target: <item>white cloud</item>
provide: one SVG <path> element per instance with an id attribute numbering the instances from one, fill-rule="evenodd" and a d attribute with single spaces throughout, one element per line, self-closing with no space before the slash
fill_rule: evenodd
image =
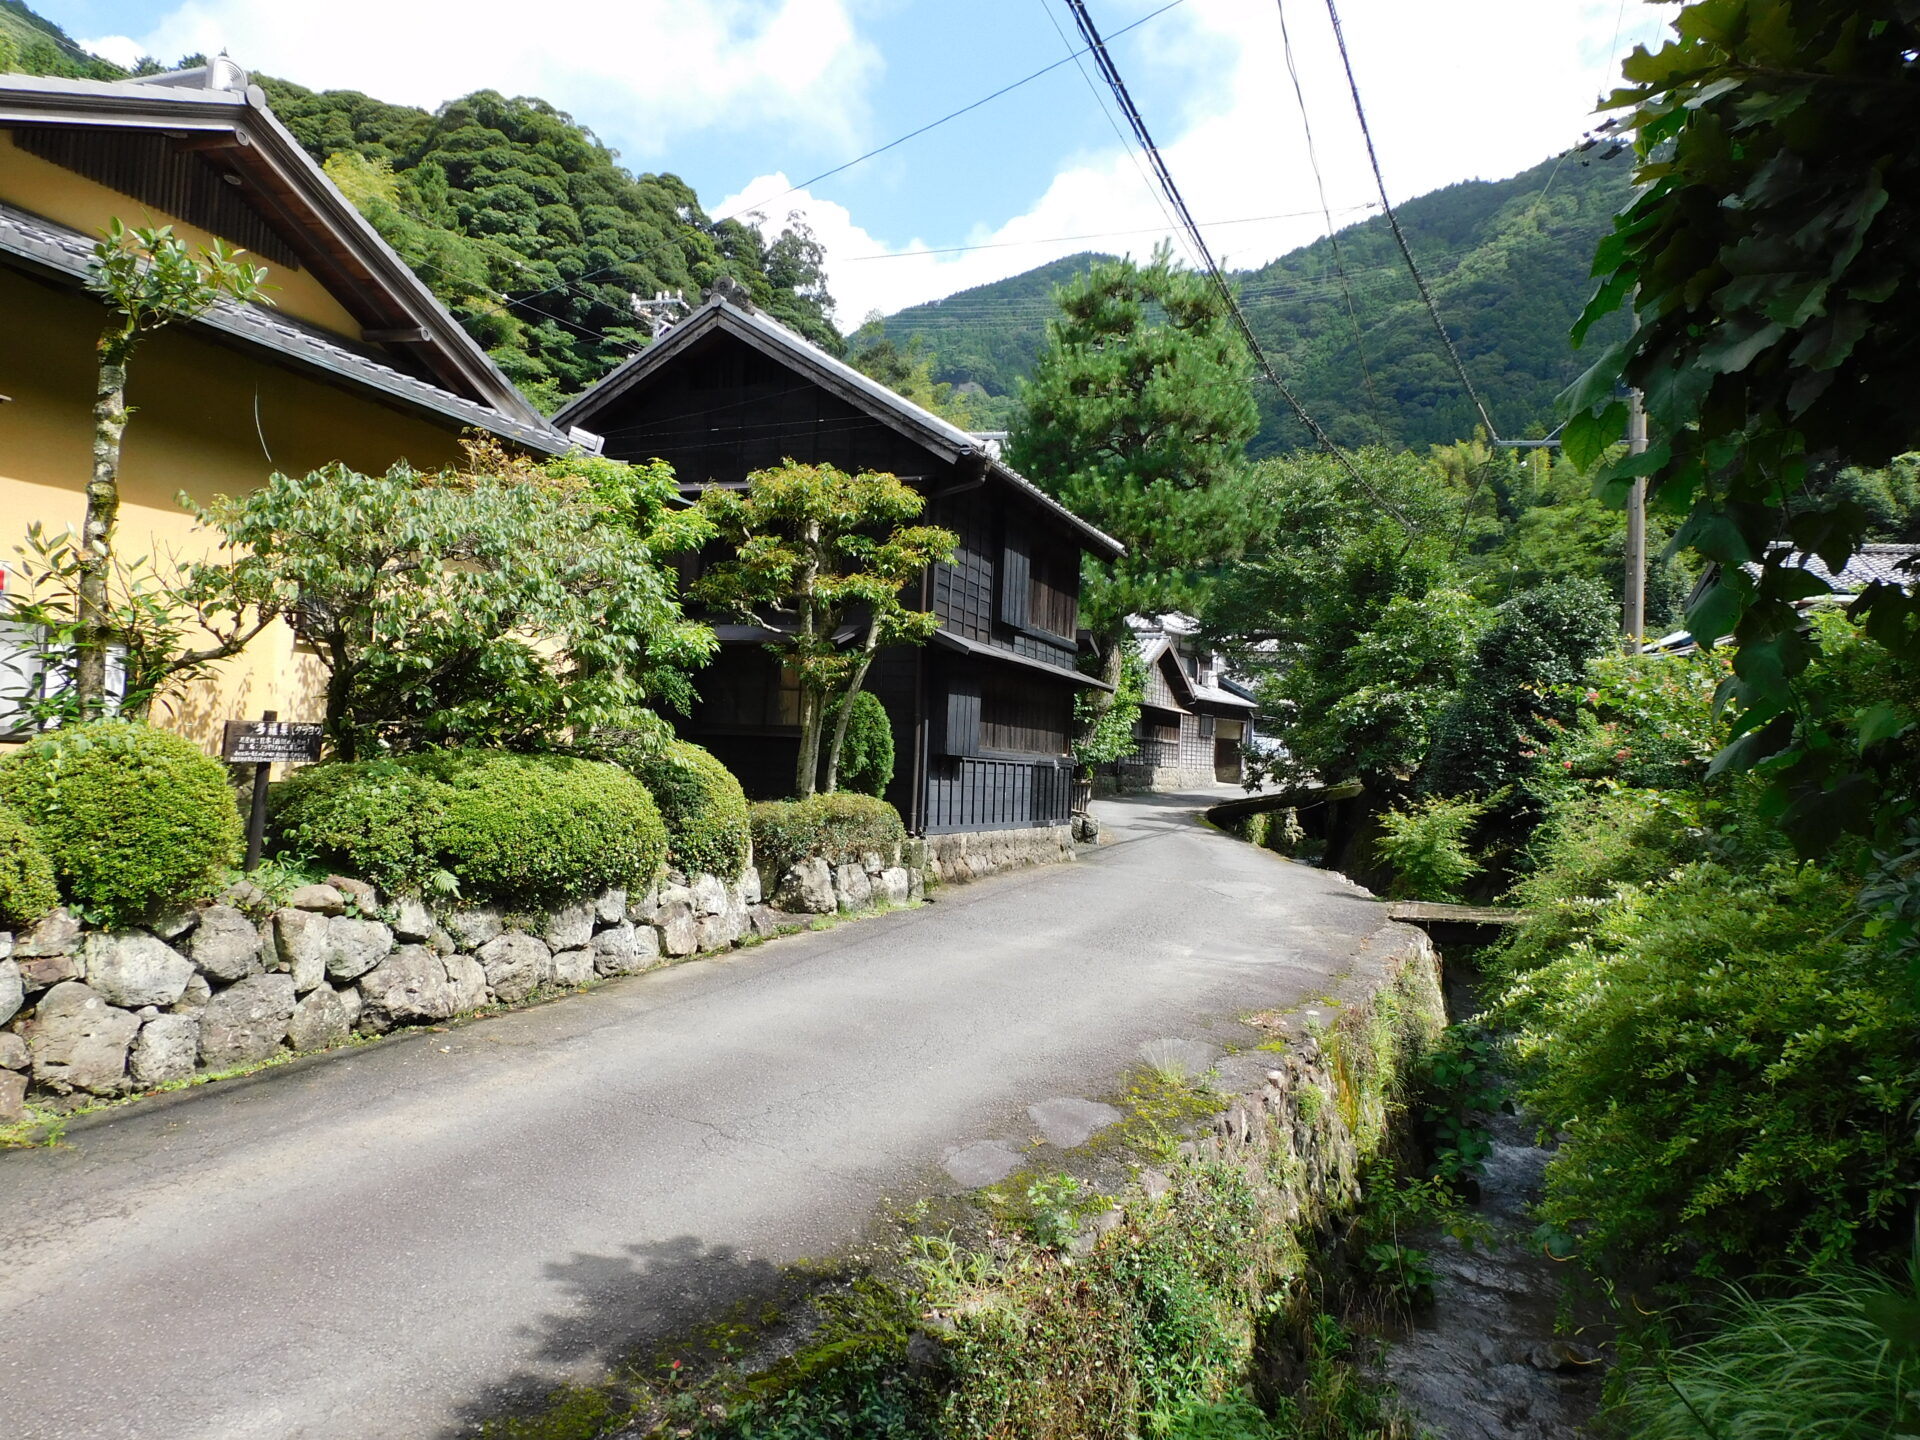
<path id="1" fill-rule="evenodd" d="M 93 39 L 80 39 L 76 43 L 89 52 L 107 59 L 125 68 L 131 69 L 147 54 L 146 50 L 132 38 L 124 35 L 109 35 Z"/>
<path id="2" fill-rule="evenodd" d="M 1601 0 L 1476 0 L 1469 12 L 1423 0 L 1348 0 L 1344 28 L 1390 196 L 1396 203 L 1460 180 L 1505 178 L 1566 147 L 1591 125 L 1595 97 L 1615 80 L 1617 53 L 1658 30 L 1665 17 Z M 1189 97 L 1182 112 L 1146 116 L 1177 183 L 1221 263 L 1240 268 L 1264 263 L 1324 233 L 1316 188 L 1272 0 L 1193 0 L 1140 31 L 1152 44 L 1124 41 L 1116 49 L 1137 100 L 1157 78 Z M 716 215 L 758 206 L 776 232 L 790 210 L 804 214 L 824 244 L 841 325 L 851 330 L 871 310 L 891 311 L 1021 272 L 1051 259 L 1089 249 L 1144 253 L 1170 229 L 1138 161 L 1115 147 L 1068 163 L 1032 207 L 999 223 L 982 223 L 961 244 L 996 247 L 939 255 L 918 239 L 881 244 L 844 207 L 803 192 L 772 199 L 791 184 L 784 175 L 762 175 L 714 208 Z M 1289 12 L 1296 62 L 1335 224 L 1351 224 L 1378 200 L 1330 25 L 1321 6 L 1295 4 Z"/>
<path id="3" fill-rule="evenodd" d="M 297 79 L 312 88 L 357 88 L 387 101 L 429 107 L 481 88 L 546 97 L 604 135 L 617 133 L 637 161 L 677 136 L 700 130 L 749 129 L 845 145 L 860 133 L 865 114 L 855 100 L 880 58 L 856 33 L 846 0 L 548 0 L 531 9 L 521 0 L 340 0 L 323 6 L 260 3 L 256 0 L 185 0 L 133 44 L 137 51 L 167 58 L 225 50 L 244 66 Z"/>

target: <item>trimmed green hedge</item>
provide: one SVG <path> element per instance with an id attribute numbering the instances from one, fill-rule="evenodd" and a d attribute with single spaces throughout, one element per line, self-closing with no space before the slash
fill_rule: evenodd
<path id="1" fill-rule="evenodd" d="M 667 848 L 666 830 L 645 785 L 617 765 L 574 757 L 487 751 L 429 751 L 376 761 L 314 766 L 280 785 L 271 803 L 277 851 L 343 869 L 392 891 L 416 892 L 449 873 L 468 901 L 539 906 L 593 894 L 610 887 L 644 888 L 660 868 Z"/>
<path id="2" fill-rule="evenodd" d="M 641 888 L 650 882 L 664 861 L 668 838 L 658 810 L 643 783 L 614 764 L 565 756 L 485 752 L 427 752 L 403 761 L 447 786 L 447 809 L 438 847 L 446 868 L 457 877 L 466 898 L 532 904 L 562 901 L 614 887 Z"/>
<path id="3" fill-rule="evenodd" d="M 11 809 L 0 807 L 0 922 L 16 928 L 28 927 L 59 905 L 59 893 L 52 865 L 35 834 L 20 816 Z"/>
<path id="4" fill-rule="evenodd" d="M 867 796 L 842 792 L 794 801 L 764 802 L 751 806 L 750 819 L 754 858 L 764 873 L 776 879 L 797 861 L 818 856 L 834 862 L 857 857 L 869 850 L 894 858 L 906 841 L 905 827 L 897 811 L 886 802 Z"/>
<path id="5" fill-rule="evenodd" d="M 838 770 L 838 783 L 845 790 L 876 797 L 884 795 L 895 771 L 895 746 L 890 721 L 880 700 L 871 692 L 862 690 L 853 697 Z"/>
<path id="6" fill-rule="evenodd" d="M 730 881 L 743 873 L 750 859 L 749 807 L 739 781 L 709 752 L 698 745 L 675 739 L 656 752 L 630 754 L 611 752 L 608 758 L 629 771 L 649 789 L 667 830 L 669 862 L 687 874 L 710 873 Z"/>
<path id="7" fill-rule="evenodd" d="M 211 892 L 240 857 L 244 832 L 225 768 L 178 735 L 126 720 L 106 719 L 46 734 L 0 761 L 0 802 L 11 806 L 33 830 L 52 865 L 64 899 L 109 926 L 130 924 L 166 906 L 183 904 Z"/>
<path id="8" fill-rule="evenodd" d="M 370 882 L 389 892 L 416 892 L 427 888 L 444 866 L 439 849 L 450 803 L 446 784 L 397 760 L 385 758 L 357 763 L 332 762 L 304 768 L 271 789 L 268 803 L 276 850 Z"/>

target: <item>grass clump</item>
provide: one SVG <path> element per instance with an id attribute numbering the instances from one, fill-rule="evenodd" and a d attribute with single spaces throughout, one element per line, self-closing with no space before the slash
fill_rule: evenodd
<path id="1" fill-rule="evenodd" d="M 113 927 L 134 923 L 157 910 L 210 894 L 239 856 L 243 830 L 225 769 L 180 736 L 126 720 L 108 718 L 39 736 L 0 762 L 0 799 L 30 826 L 44 850 L 65 900 L 88 918 Z"/>
<path id="2" fill-rule="evenodd" d="M 897 811 L 884 801 L 868 796 L 840 792 L 794 801 L 764 802 L 751 806 L 750 819 L 753 853 L 760 868 L 776 878 L 793 865 L 809 858 L 823 858 L 836 864 L 872 851 L 896 864 L 906 840 L 906 830 Z"/>
<path id="3" fill-rule="evenodd" d="M 1710 1334 L 1670 1351 L 1647 1345 L 1625 1358 L 1615 1379 L 1610 1415 L 1635 1440 L 1874 1440 L 1920 1432 L 1920 1300 L 1913 1285 L 1896 1290 L 1874 1273 L 1846 1266 L 1816 1279 L 1796 1293 L 1769 1297 L 1731 1286 Z"/>

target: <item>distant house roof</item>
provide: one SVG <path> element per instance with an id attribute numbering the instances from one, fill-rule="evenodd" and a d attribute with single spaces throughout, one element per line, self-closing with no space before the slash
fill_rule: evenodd
<path id="1" fill-rule="evenodd" d="M 1787 553 L 1783 564 L 1804 570 L 1826 583 L 1837 594 L 1858 594 L 1870 584 L 1879 582 L 1910 587 L 1920 580 L 1920 544 L 1868 543 L 1851 557 L 1836 576 L 1816 554 L 1793 550 L 1783 543 L 1771 547 L 1772 551 Z M 1756 578 L 1761 572 L 1761 564 L 1754 562 L 1742 567 Z"/>
<path id="2" fill-rule="evenodd" d="M 1125 552 L 1120 543 L 1076 515 L 998 459 L 990 444 L 914 403 L 834 357 L 757 310 L 738 306 L 717 293 L 669 332 L 568 403 L 554 418 L 555 426 L 593 428 L 595 417 L 618 397 L 650 377 L 705 336 L 722 331 L 774 358 L 947 461 L 976 456 L 990 472 L 1014 486 L 1075 530 L 1090 551 L 1112 560 Z"/>
<path id="3" fill-rule="evenodd" d="M 1258 704 L 1238 686 L 1234 686 L 1221 675 L 1222 685 L 1197 683 L 1178 662 L 1180 642 L 1198 632 L 1199 622 L 1181 614 L 1155 618 L 1136 616 L 1127 617 L 1127 624 L 1135 632 L 1143 662 L 1150 666 L 1163 658 L 1172 658 L 1175 663 L 1168 669 L 1188 704 L 1208 704 L 1242 710 L 1258 710 Z"/>
<path id="4" fill-rule="evenodd" d="M 209 165 L 223 201 L 289 261 L 312 272 L 362 327 L 359 346 L 256 307 L 225 307 L 197 322 L 237 340 L 257 344 L 351 382 L 372 385 L 397 399 L 552 452 L 567 448 L 568 439 L 545 420 L 329 179 L 268 108 L 264 93 L 239 66 L 223 57 L 197 69 L 114 82 L 14 75 L 0 76 L 0 126 L 32 145 L 52 148 L 64 163 L 162 211 L 161 190 L 189 188 Z M 76 238 L 89 254 L 94 240 L 22 210 L 7 211 L 8 253 L 72 279 Z M 115 154 L 111 136 L 132 136 L 147 149 L 132 157 Z M 432 374 L 429 382 L 374 358 L 382 353 Z"/>

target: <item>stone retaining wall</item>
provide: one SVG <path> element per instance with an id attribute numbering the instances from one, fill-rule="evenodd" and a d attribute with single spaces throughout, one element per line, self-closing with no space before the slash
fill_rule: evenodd
<path id="1" fill-rule="evenodd" d="M 1012 868 L 1074 860 L 1076 854 L 1070 825 L 932 835 L 924 841 L 929 869 L 942 881 L 957 884 Z"/>
<path id="2" fill-rule="evenodd" d="M 642 895 L 613 890 L 530 917 L 495 906 L 430 907 L 416 898 L 383 896 L 363 881 L 341 876 L 299 888 L 276 904 L 250 882 L 143 929 L 109 932 L 90 929 L 61 909 L 18 936 L 0 932 L 0 1124 L 23 1120 L 27 1101 L 56 1110 L 262 1062 L 282 1053 L 324 1050 L 358 1035 L 441 1021 L 491 1005 L 516 1005 L 544 990 L 575 987 L 805 926 L 819 916 L 907 903 L 924 893 L 923 873 L 877 853 L 836 865 L 817 859 L 787 872 L 770 903 L 763 900 L 761 873 L 751 867 L 731 885 L 714 875 L 669 874 Z"/>
<path id="3" fill-rule="evenodd" d="M 738 881 L 671 872 L 642 895 L 613 890 L 537 915 L 516 915 L 496 906 L 429 906 L 416 898 L 384 896 L 368 883 L 342 876 L 299 888 L 277 903 L 250 882 L 145 928 L 109 933 L 88 928 L 61 909 L 18 936 L 0 932 L 0 1125 L 25 1119 L 27 1101 L 56 1110 L 262 1062 L 282 1053 L 316 1051 L 403 1026 L 444 1021 L 488 1006 L 521 1004 L 544 990 L 572 988 L 811 925 L 823 916 L 905 905 L 922 897 L 928 878 L 957 883 L 1016 866 L 1073 858 L 1067 827 L 935 837 L 893 854 L 803 861 L 775 879 L 750 866 Z"/>

